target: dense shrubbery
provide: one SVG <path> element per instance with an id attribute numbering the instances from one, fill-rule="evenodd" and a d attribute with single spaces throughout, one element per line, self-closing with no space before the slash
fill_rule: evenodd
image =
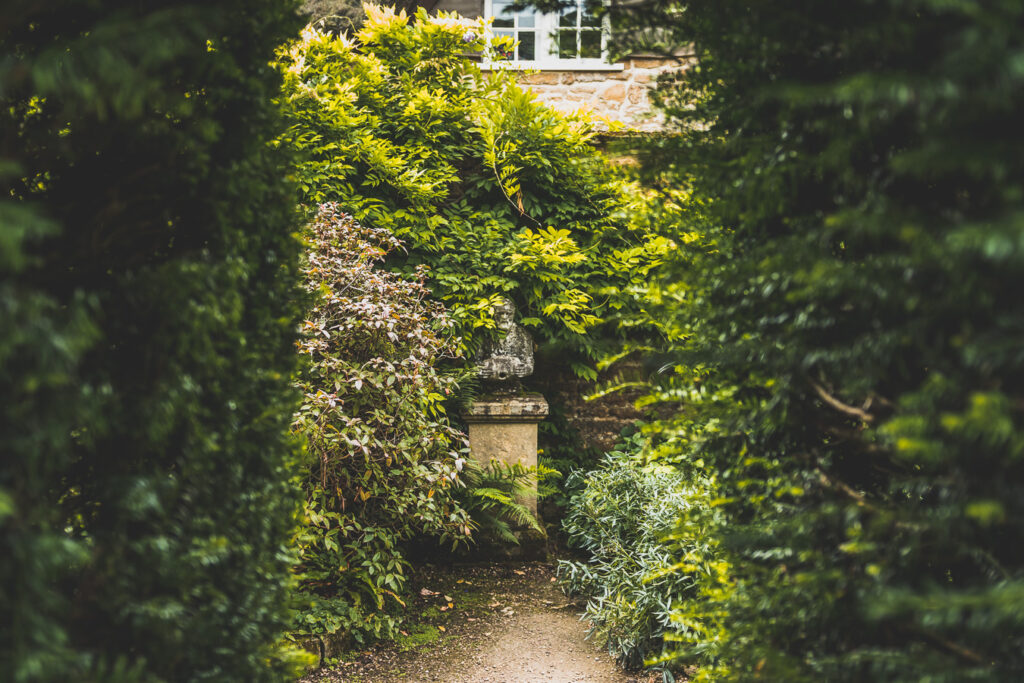
<path id="1" fill-rule="evenodd" d="M 294 9 L 276 0 L 218 3 L 14 2 L 0 6 L 0 322 L 0 668 L 4 680 L 282 680 L 289 671 L 275 643 L 285 626 L 289 552 L 298 500 L 290 465 L 295 453 L 287 434 L 297 395 L 291 385 L 298 253 L 292 189 L 284 180 L 289 159 L 266 146 L 282 129 L 270 103 L 281 79 L 266 63 L 294 26 Z"/>
<path id="2" fill-rule="evenodd" d="M 659 261 L 665 245 L 636 220 L 641 197 L 628 198 L 631 190 L 591 146 L 592 130 L 584 117 L 565 116 L 537 103 L 504 72 L 485 74 L 463 55 L 469 50 L 485 50 L 486 23 L 447 16 L 431 18 L 421 11 L 413 23 L 404 15 L 370 7 L 368 21 L 351 41 L 310 30 L 281 56 L 286 81 L 285 106 L 293 125 L 286 141 L 306 155 L 298 176 L 308 202 L 336 201 L 365 225 L 390 231 L 405 243 L 409 252 L 390 256 L 387 267 L 411 274 L 422 264 L 430 265 L 430 290 L 447 305 L 464 345 L 471 350 L 479 343 L 481 330 L 492 328 L 491 307 L 495 296 L 507 295 L 516 301 L 522 321 L 542 341 L 564 344 L 577 352 L 577 371 L 585 372 L 587 356 L 594 357 L 603 337 L 616 332 L 614 323 L 599 327 L 630 300 L 622 292 L 643 283 L 651 267 Z"/>
<path id="3" fill-rule="evenodd" d="M 400 244 L 387 230 L 362 227 L 334 205 L 323 205 L 308 231 L 308 248 L 304 263 L 305 287 L 314 299 L 306 320 L 299 352 L 309 359 L 300 384 L 305 398 L 292 426 L 308 439 L 307 525 L 301 536 L 304 589 L 316 596 L 319 604 L 300 618 L 300 629 L 349 631 L 356 640 L 393 635 L 399 621 L 383 608 L 399 603 L 408 563 L 399 544 L 421 533 L 456 540 L 470 536 L 470 516 L 453 497 L 466 456 L 465 436 L 448 425 L 443 404 L 455 386 L 455 378 L 438 372 L 434 364 L 459 352 L 442 305 L 430 299 L 422 281 L 407 281 L 375 265 Z M 320 620 L 323 613 L 333 614 L 330 620 Z"/>
<path id="4" fill-rule="evenodd" d="M 306 439 L 306 524 L 300 534 L 302 607 L 295 627 L 303 632 L 345 634 L 358 642 L 394 636 L 402 619 L 403 593 L 409 563 L 404 543 L 434 537 L 455 547 L 486 536 L 516 542 L 510 527 L 528 526 L 543 534 L 536 519 L 518 500 L 538 474 L 519 468 L 482 468 L 468 460 L 467 437 L 449 424 L 444 403 L 457 390 L 457 377 L 436 367 L 444 360 L 459 356 L 458 341 L 442 304 L 432 299 L 424 285 L 425 268 L 413 282 L 379 267 L 381 260 L 402 244 L 385 230 L 365 228 L 333 204 L 324 204 L 307 229 L 307 249 L 302 268 L 311 302 L 298 351 L 307 360 L 300 382 L 304 400 L 292 427 Z"/>
<path id="5" fill-rule="evenodd" d="M 679 543 L 670 543 L 666 537 L 675 529 L 678 518 L 695 506 L 707 507 L 708 490 L 703 483 L 691 481 L 683 472 L 664 464 L 645 465 L 639 454 L 645 440 L 638 434 L 607 456 L 597 471 L 575 474 L 581 491 L 572 498 L 564 524 L 571 545 L 591 555 L 587 562 L 562 560 L 557 571 L 564 588 L 571 593 L 582 593 L 590 596 L 585 616 L 593 625 L 591 632 L 624 667 L 634 668 L 662 653 L 663 640 L 677 638 L 687 629 L 672 621 L 673 607 L 694 595 L 694 573 L 707 569 L 697 556 L 705 560 L 713 555 L 708 545 L 714 541 L 695 533 L 687 537 L 690 564 L 700 564 L 683 571 L 677 565 Z"/>
<path id="6" fill-rule="evenodd" d="M 661 139 L 650 154 L 660 181 L 685 185 L 709 219 L 684 228 L 704 236 L 689 245 L 665 292 L 678 367 L 661 394 L 688 406 L 662 427 L 665 440 L 649 457 L 713 481 L 717 523 L 699 506 L 682 515 L 681 538 L 707 523 L 727 572 L 697 575 L 696 598 L 681 602 L 673 617 L 714 648 L 682 647 L 679 660 L 700 663 L 702 680 L 861 681 L 865 680 L 1004 681 L 1024 677 L 1024 430 L 1021 337 L 1024 309 L 1017 290 L 1024 279 L 1024 140 L 1018 122 L 1024 114 L 1023 3 L 853 2 L 838 6 L 812 2 L 689 2 L 682 14 L 669 2 L 655 22 L 694 44 L 699 65 L 665 96 L 669 112 L 681 125 L 678 137 Z M 688 573 L 685 547 L 676 552 Z"/>

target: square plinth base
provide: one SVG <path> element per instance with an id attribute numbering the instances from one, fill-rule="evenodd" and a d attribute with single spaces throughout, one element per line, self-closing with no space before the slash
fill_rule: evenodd
<path id="1" fill-rule="evenodd" d="M 537 467 L 537 423 L 547 415 L 548 406 L 543 397 L 538 394 L 525 395 L 484 397 L 474 402 L 464 417 L 468 424 L 470 450 L 475 460 L 485 467 L 494 460 L 510 465 L 517 463 L 525 467 Z M 537 496 L 535 494 L 522 502 L 535 514 L 537 509 Z"/>

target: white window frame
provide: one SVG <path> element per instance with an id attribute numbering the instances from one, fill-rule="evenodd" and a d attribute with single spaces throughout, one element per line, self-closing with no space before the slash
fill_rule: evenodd
<path id="1" fill-rule="evenodd" d="M 505 27 L 497 28 L 492 26 L 491 31 L 495 33 L 500 30 L 531 30 L 535 32 L 535 60 L 484 60 L 483 68 L 488 69 L 505 68 L 519 70 L 560 70 L 621 71 L 625 66 L 621 64 L 612 64 L 607 61 L 609 32 L 610 27 L 607 16 L 602 20 L 601 35 L 601 58 L 584 58 L 579 55 L 581 41 L 577 40 L 577 56 L 572 58 L 562 58 L 557 55 L 557 35 L 560 13 L 545 13 L 533 11 L 535 27 L 522 29 L 518 27 L 519 21 L 517 15 L 512 29 Z M 493 0 L 484 0 L 484 17 L 494 18 Z M 575 31 L 579 35 L 584 0 L 577 0 L 577 27 Z"/>

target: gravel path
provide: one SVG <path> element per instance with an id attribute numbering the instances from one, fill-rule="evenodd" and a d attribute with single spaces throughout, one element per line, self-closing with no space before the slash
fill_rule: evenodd
<path id="1" fill-rule="evenodd" d="M 493 641 L 481 647 L 475 659 L 454 678 L 439 677 L 427 680 L 492 682 L 521 681 L 549 681 L 555 683 L 576 683 L 580 682 L 613 683 L 635 680 L 619 671 L 606 653 L 583 639 L 585 628 L 572 613 L 537 610 L 525 613 L 512 620 L 500 633 L 496 633 Z"/>
<path id="2" fill-rule="evenodd" d="M 402 652 L 401 644 L 377 647 L 304 679 L 306 683 L 345 681 L 353 683 L 381 683 L 394 681 L 460 683 L 647 683 L 661 678 L 623 673 L 603 649 L 585 639 L 587 624 L 579 620 L 579 605 L 569 601 L 554 585 L 551 565 L 534 563 L 518 565 L 494 565 L 443 570 L 417 577 L 426 593 L 414 610 L 439 604 L 446 607 L 450 596 L 452 607 L 445 610 L 440 639 Z"/>

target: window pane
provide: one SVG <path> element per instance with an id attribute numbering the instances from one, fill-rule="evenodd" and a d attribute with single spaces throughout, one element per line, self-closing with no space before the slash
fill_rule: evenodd
<path id="1" fill-rule="evenodd" d="M 493 27 L 513 27 L 513 15 L 509 10 L 511 2 L 502 0 L 494 0 L 492 4 L 492 9 L 494 17 Z"/>
<path id="2" fill-rule="evenodd" d="M 558 31 L 558 53 L 560 58 L 575 58 L 577 53 L 576 46 L 576 40 L 578 33 L 575 31 Z"/>
<path id="3" fill-rule="evenodd" d="M 566 27 L 575 28 L 577 25 L 577 9 L 568 9 L 559 18 L 559 27 Z"/>
<path id="4" fill-rule="evenodd" d="M 533 12 L 522 12 L 518 14 L 518 19 L 519 21 L 518 26 L 524 28 L 533 28 L 535 25 L 535 16 Z"/>
<path id="5" fill-rule="evenodd" d="M 520 42 L 518 50 L 520 60 L 534 60 L 535 56 L 536 34 L 530 30 L 518 33 Z"/>
<path id="6" fill-rule="evenodd" d="M 601 58 L 601 31 L 597 30 L 583 30 L 581 33 L 581 45 L 580 56 L 583 58 Z"/>
<path id="7" fill-rule="evenodd" d="M 584 10 L 582 17 L 581 24 L 582 27 L 586 27 L 601 28 L 601 20 L 588 11 Z"/>

